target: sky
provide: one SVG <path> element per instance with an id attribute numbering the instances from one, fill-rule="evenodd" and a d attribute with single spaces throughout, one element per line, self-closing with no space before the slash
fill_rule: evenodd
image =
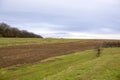
<path id="1" fill-rule="evenodd" d="M 43 37 L 56 38 L 66 38 L 93 39 L 120 39 L 120 0 L 0 0 L 0 22 L 4 22 L 12 26 L 12 27 L 16 27 L 22 30 L 26 30 L 32 32 L 42 35 Z"/>

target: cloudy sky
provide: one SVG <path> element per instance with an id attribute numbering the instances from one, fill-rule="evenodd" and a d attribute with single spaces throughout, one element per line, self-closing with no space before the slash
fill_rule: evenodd
<path id="1" fill-rule="evenodd" d="M 49 37 L 68 38 L 97 38 L 105 39 L 103 38 L 110 39 L 120 39 L 120 0 L 0 0 L 0 22 L 4 22 L 14 27 L 16 27 L 20 29 L 28 30 L 28 31 L 40 34 L 44 37 Z"/>

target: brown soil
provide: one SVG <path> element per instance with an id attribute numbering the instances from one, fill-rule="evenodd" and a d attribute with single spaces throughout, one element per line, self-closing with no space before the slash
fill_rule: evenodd
<path id="1" fill-rule="evenodd" d="M 49 44 L 33 45 L 17 46 L 12 47 L 8 47 L 0 48 L 0 68 L 6 67 L 18 64 L 30 63 L 34 63 L 47 58 L 56 56 L 68 54 L 73 53 L 78 51 L 82 51 L 88 49 L 93 49 L 96 45 L 96 43 L 100 43 L 102 41 L 82 41 L 84 42 L 80 41 L 82 42 L 77 42 L 63 43 Z"/>

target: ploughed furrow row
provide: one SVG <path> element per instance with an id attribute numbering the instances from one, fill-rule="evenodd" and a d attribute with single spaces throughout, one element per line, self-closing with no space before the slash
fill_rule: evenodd
<path id="1" fill-rule="evenodd" d="M 97 41 L 87 41 L 83 42 L 75 42 L 63 43 L 49 44 L 33 45 L 17 46 L 10 47 L 6 47 L 0 48 L 0 68 L 6 67 L 18 64 L 30 63 L 34 63 L 47 58 L 57 56 L 68 54 L 73 53 L 79 51 L 81 51 L 89 49 L 93 49 L 96 45 L 97 43 L 98 45 L 99 41 L 95 42 Z"/>

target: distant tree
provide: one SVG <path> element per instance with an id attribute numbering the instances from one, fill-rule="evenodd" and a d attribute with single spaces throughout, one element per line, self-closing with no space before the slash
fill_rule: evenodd
<path id="1" fill-rule="evenodd" d="M 16 28 L 11 27 L 5 23 L 0 23 L 0 37 L 15 37 L 28 38 L 42 38 L 42 36 L 29 32 L 25 30 L 20 30 Z"/>
<path id="2" fill-rule="evenodd" d="M 9 28 L 9 25 L 8 25 L 4 23 L 0 23 L 0 34 L 3 34 L 1 35 L 5 34 L 5 32 L 4 34 L 5 30 Z"/>
<path id="3" fill-rule="evenodd" d="M 20 37 L 18 35 L 20 31 L 16 28 L 11 28 L 12 36 L 13 37 Z"/>
<path id="4" fill-rule="evenodd" d="M 2 34 L 0 34 L 0 37 L 2 37 Z"/>

